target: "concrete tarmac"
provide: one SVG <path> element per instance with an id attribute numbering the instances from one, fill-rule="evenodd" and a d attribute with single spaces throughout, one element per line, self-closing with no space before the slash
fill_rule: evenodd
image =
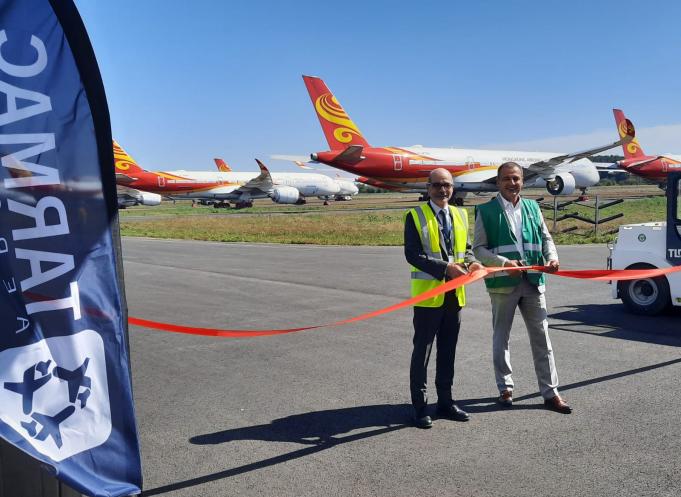
<path id="1" fill-rule="evenodd" d="M 628 315 L 620 302 L 611 298 L 609 285 L 549 276 L 547 296 L 552 337 L 562 392 L 575 410 L 570 416 L 545 410 L 537 388 L 527 336 L 521 317 L 517 314 L 511 342 L 516 401 L 511 411 L 498 408 L 491 359 L 491 320 L 489 300 L 481 281 L 470 286 L 457 353 L 454 396 L 473 418 L 465 424 L 437 418 L 431 430 L 410 427 L 408 372 L 412 333 L 410 308 L 355 324 L 277 336 L 241 339 L 221 339 L 130 328 L 134 388 L 144 470 L 144 495 L 193 496 L 507 496 L 681 496 L 681 394 L 681 312 L 650 318 Z M 394 304 L 408 296 L 408 270 L 400 247 L 336 247 L 232 244 L 124 238 L 123 242 L 127 299 L 131 316 L 184 325 L 239 329 L 285 328 L 330 322 Z M 563 269 L 604 268 L 606 246 L 564 246 L 559 249 Z M 428 384 L 434 404 L 434 356 Z"/>

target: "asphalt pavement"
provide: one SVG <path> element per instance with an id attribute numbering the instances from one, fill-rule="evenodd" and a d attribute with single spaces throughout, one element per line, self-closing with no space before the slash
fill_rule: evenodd
<path id="1" fill-rule="evenodd" d="M 527 336 L 520 315 L 516 316 L 511 343 L 516 391 L 512 410 L 498 408 L 491 359 L 491 317 L 489 300 L 481 282 L 470 285 L 457 354 L 454 394 L 460 405 L 473 415 L 467 424 L 437 418 L 430 431 L 410 427 L 408 372 L 412 333 L 410 308 L 354 324 L 282 335 L 242 339 L 209 338 L 130 327 L 134 389 L 144 472 L 144 495 L 193 496 L 536 496 L 681 496 L 681 394 L 681 312 L 650 318 L 628 315 L 620 302 L 611 298 L 608 284 L 549 276 L 547 296 L 552 340 L 562 392 L 575 411 L 567 416 L 545 410 L 536 383 Z M 287 328 L 332 322 L 393 304 L 408 297 L 409 276 L 401 247 L 333 247 L 210 243 L 125 238 L 123 242 L 127 300 L 131 316 L 190 326 L 237 329 Z M 558 249 L 563 269 L 603 269 L 607 252 L 606 246 L 562 246 Z M 429 387 L 435 402 L 432 363 Z"/>

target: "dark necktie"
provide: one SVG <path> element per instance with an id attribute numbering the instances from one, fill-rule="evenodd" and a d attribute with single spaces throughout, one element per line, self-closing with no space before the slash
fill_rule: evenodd
<path id="1" fill-rule="evenodd" d="M 439 222 L 442 231 L 446 246 L 446 250 L 448 254 L 451 253 L 451 228 L 449 225 L 448 219 L 443 208 L 438 214 Z"/>

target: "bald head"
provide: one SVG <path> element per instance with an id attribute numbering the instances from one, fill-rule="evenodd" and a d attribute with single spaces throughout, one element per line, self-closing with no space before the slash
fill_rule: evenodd
<path id="1" fill-rule="evenodd" d="M 428 182 L 431 184 L 437 182 L 446 181 L 453 184 L 453 179 L 451 173 L 447 170 L 443 168 L 438 168 L 430 171 Z"/>
<path id="2" fill-rule="evenodd" d="M 442 208 L 446 207 L 453 192 L 453 179 L 451 173 L 447 170 L 443 168 L 438 168 L 430 172 L 428 183 L 428 194 L 429 196 L 435 204 Z"/>

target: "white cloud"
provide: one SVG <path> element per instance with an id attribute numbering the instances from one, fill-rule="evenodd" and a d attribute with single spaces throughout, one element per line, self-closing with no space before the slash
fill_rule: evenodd
<path id="1" fill-rule="evenodd" d="M 616 138 L 615 129 L 600 129 L 588 133 L 517 142 L 487 144 L 479 148 L 537 151 L 558 152 L 573 152 L 614 141 Z M 644 152 L 651 155 L 672 154 L 681 155 L 681 124 L 671 124 L 642 128 L 636 128 L 636 135 Z M 603 152 L 603 154 L 614 154 L 621 155 L 621 148 Z"/>

